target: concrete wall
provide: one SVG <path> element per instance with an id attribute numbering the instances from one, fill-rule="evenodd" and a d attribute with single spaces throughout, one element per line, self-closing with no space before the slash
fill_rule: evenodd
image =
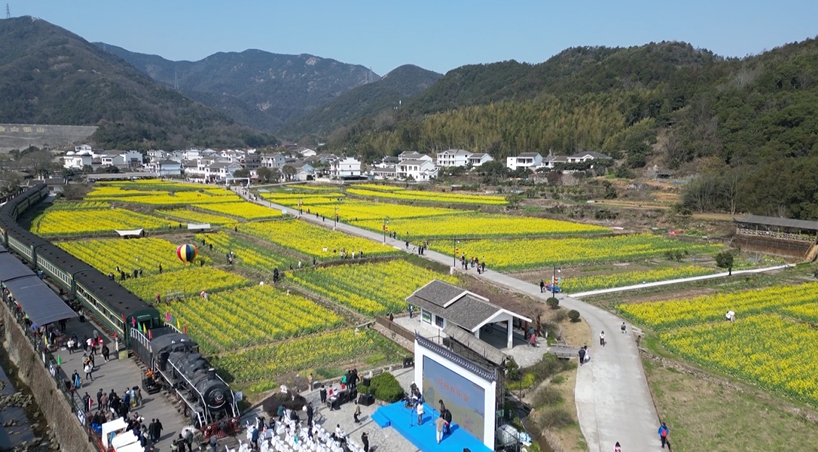
<path id="1" fill-rule="evenodd" d="M 77 126 L 22 124 L 0 124 L 0 152 L 8 152 L 13 149 L 21 150 L 33 145 L 39 148 L 47 147 L 53 149 L 73 147 L 74 144 L 83 144 L 96 130 L 97 126 Z"/>
<path id="2" fill-rule="evenodd" d="M 31 390 L 50 428 L 53 432 L 62 450 L 75 452 L 98 452 L 83 429 L 65 397 L 57 387 L 53 378 L 21 327 L 16 321 L 8 306 L 5 302 L 0 302 L 0 312 L 5 329 L 4 346 L 9 354 L 9 358 L 18 367 L 18 376 Z"/>

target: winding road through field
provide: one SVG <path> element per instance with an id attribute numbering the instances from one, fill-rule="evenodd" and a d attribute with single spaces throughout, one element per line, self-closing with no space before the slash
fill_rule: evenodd
<path id="1" fill-rule="evenodd" d="M 612 451 L 616 441 L 620 443 L 623 450 L 634 451 L 661 450 L 658 433 L 659 419 L 650 393 L 637 346 L 628 325 L 626 335 L 619 330 L 624 320 L 611 313 L 565 294 L 557 294 L 561 306 L 579 311 L 592 330 L 592 338 L 597 338 L 601 331 L 605 331 L 606 344 L 603 348 L 596 339 L 589 342 L 591 361 L 579 368 L 575 390 L 576 405 L 580 427 L 591 452 Z M 551 294 L 541 293 L 539 286 L 488 269 L 480 275 L 474 275 L 492 283 L 543 301 Z M 728 276 L 724 273 L 642 285 L 577 294 L 584 296 L 689 281 Z M 336 230 L 384 243 L 382 234 L 339 222 Z M 452 265 L 452 257 L 428 249 L 422 257 L 446 265 Z M 334 221 L 325 221 L 310 215 L 301 215 L 300 220 L 334 229 Z M 296 209 L 257 200 L 257 204 L 297 214 Z M 405 242 L 386 238 L 385 245 L 406 251 Z M 734 273 L 759 272 L 783 268 L 782 266 Z"/>

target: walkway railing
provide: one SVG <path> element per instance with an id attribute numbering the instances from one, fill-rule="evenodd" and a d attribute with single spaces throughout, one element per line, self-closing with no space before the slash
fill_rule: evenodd
<path id="1" fill-rule="evenodd" d="M 16 303 L 7 297 L 2 297 L 16 321 L 21 327 L 26 337 L 30 342 L 39 356 L 44 368 L 48 370 L 57 388 L 68 403 L 77 421 L 82 427 L 88 437 L 89 442 L 93 442 L 98 450 L 105 452 L 99 438 L 91 431 L 90 414 L 84 408 L 82 399 L 73 389 L 73 384 L 62 376 L 61 368 L 52 352 L 50 351 L 45 339 L 40 333 L 33 331 L 30 325 L 26 320 L 24 312 L 18 308 Z"/>

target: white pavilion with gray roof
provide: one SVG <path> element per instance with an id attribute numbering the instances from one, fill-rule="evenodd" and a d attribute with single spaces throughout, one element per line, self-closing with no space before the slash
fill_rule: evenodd
<path id="1" fill-rule="evenodd" d="M 511 349 L 513 345 L 513 320 L 516 318 L 526 322 L 532 322 L 532 320 L 521 315 L 492 304 L 487 298 L 451 284 L 438 280 L 434 280 L 416 291 L 406 299 L 406 303 L 420 307 L 421 322 L 451 331 L 453 325 L 469 332 L 479 339 L 481 328 L 489 324 L 505 323 L 507 331 L 507 341 L 506 348 Z"/>

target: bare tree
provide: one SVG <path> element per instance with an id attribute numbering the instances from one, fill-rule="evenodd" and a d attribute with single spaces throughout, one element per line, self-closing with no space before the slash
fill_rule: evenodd
<path id="1" fill-rule="evenodd" d="M 739 196 L 739 192 L 738 188 L 743 179 L 743 175 L 738 169 L 732 169 L 725 174 L 720 189 L 721 187 L 722 194 L 727 202 L 731 216 L 735 215 L 738 196 Z"/>

